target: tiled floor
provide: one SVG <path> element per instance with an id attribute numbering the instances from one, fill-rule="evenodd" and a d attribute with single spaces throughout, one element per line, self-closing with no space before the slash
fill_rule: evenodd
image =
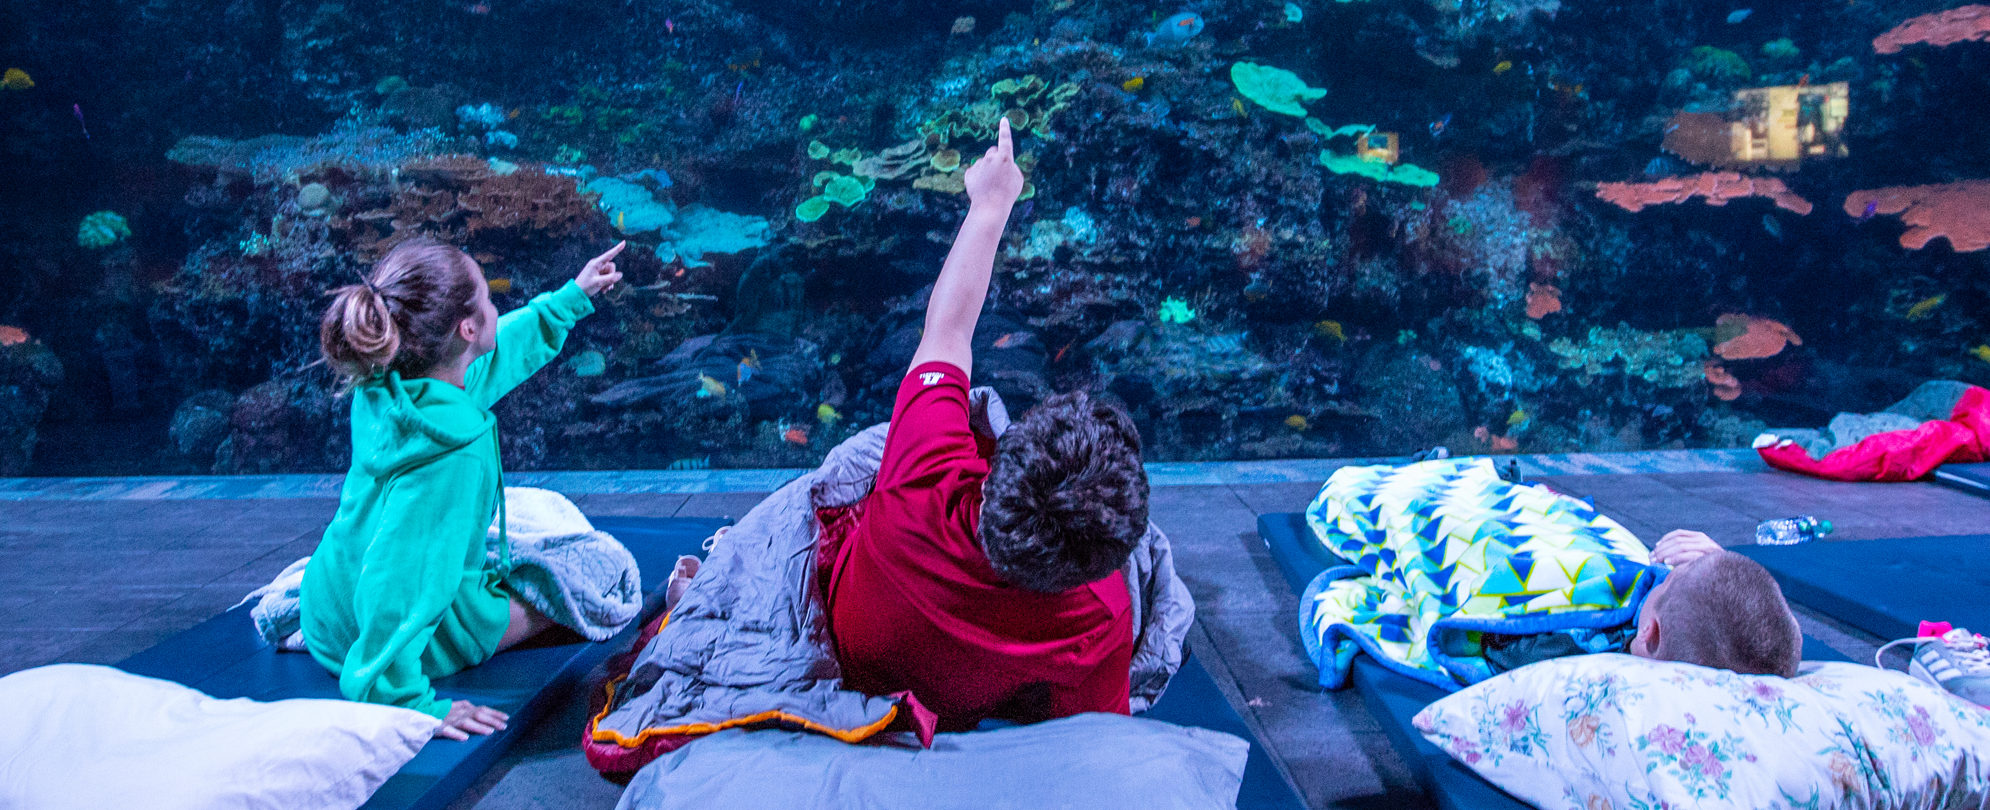
<path id="1" fill-rule="evenodd" d="M 102 493 L 76 486 L 52 493 L 44 487 L 35 496 L 0 501 L 0 674 L 57 661 L 112 663 L 229 607 L 292 561 L 310 553 L 335 503 L 322 497 L 164 500 L 64 500 L 58 492 Z M 1321 692 L 1299 643 L 1296 604 L 1254 531 L 1257 514 L 1302 510 L 1319 489 L 1318 480 L 1155 487 L 1151 516 L 1174 540 L 1178 568 L 1198 602 L 1198 620 L 1190 642 L 1312 807 L 1428 807 L 1357 694 Z M 1990 502 L 1927 485 L 1851 485 L 1696 464 L 1683 456 L 1647 470 L 1691 468 L 1699 471 L 1560 475 L 1538 479 L 1595 503 L 1651 543 L 1670 528 L 1700 528 L 1727 544 L 1747 542 L 1757 521 L 1809 512 L 1839 525 L 1833 540 L 1981 532 L 1990 522 Z M 572 705 L 529 737 L 458 804 L 458 808 L 611 808 L 621 791 L 593 775 L 576 749 L 582 709 Z M 760 499 L 759 493 L 573 492 L 582 510 L 594 515 L 623 514 L 738 517 Z M 1811 615 L 1803 615 L 1805 629 L 1855 657 L 1869 654 L 1874 640 Z M 1590 472 L 1626 467 L 1626 461 L 1592 456 L 1580 466 Z M 1310 461 L 1306 471 L 1324 478 L 1332 466 Z M 1531 465 L 1535 471 L 1572 469 L 1567 463 Z"/>

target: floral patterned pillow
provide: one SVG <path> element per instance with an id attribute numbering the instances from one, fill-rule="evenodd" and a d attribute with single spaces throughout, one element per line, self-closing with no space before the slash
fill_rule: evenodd
<path id="1" fill-rule="evenodd" d="M 1655 810 L 1659 808 L 1902 808 L 1979 807 L 1990 800 L 1990 712 L 1901 673 L 1848 663 L 1806 663 L 1800 677 L 1749 676 L 1676 662 L 1657 662 L 1618 653 L 1557 658 L 1502 674 L 1433 703 L 1416 716 L 1414 724 L 1428 739 L 1496 785 L 1536 807 L 1581 810 Z"/>

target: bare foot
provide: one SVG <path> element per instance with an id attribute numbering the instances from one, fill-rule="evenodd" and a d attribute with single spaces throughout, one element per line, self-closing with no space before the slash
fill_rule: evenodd
<path id="1" fill-rule="evenodd" d="M 701 560 L 694 556 L 685 555 L 678 559 L 666 583 L 666 611 L 673 610 L 682 598 L 701 567 Z"/>

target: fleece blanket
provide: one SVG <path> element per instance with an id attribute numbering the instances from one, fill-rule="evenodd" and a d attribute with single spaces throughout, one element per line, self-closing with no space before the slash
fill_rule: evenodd
<path id="1" fill-rule="evenodd" d="M 635 653 L 613 659 L 582 743 L 592 766 L 608 775 L 626 775 L 693 740 L 732 727 L 776 727 L 820 733 L 845 742 L 864 740 L 888 729 L 911 730 L 930 743 L 936 719 L 906 695 L 870 696 L 843 688 L 828 629 L 815 563 L 821 531 L 818 515 L 855 504 L 869 493 L 881 460 L 888 424 L 870 427 L 830 451 L 821 466 L 768 496 L 714 543 L 702 567 L 670 614 L 646 628 Z M 1142 711 L 1158 698 L 1183 660 L 1183 644 L 1194 615 L 1193 599 L 1175 571 L 1169 539 L 1152 524 L 1123 569 L 1134 607 L 1135 650 L 1131 668 L 1131 711 Z M 970 391 L 974 429 L 998 437 L 1010 423 L 1000 399 L 989 387 Z"/>
<path id="2" fill-rule="evenodd" d="M 632 555 L 611 535 L 594 529 L 577 507 L 560 493 L 534 488 L 507 487 L 504 491 L 504 507 L 487 532 L 487 560 L 490 567 L 503 569 L 503 584 L 519 598 L 549 618 L 597 643 L 611 638 L 640 614 L 644 597 L 639 569 Z M 251 592 L 242 602 L 256 602 L 250 611 L 258 633 L 267 642 L 285 651 L 303 651 L 299 599 L 307 557 L 290 564 L 274 581 Z"/>
<path id="3" fill-rule="evenodd" d="M 1648 550 L 1631 532 L 1586 504 L 1539 486 L 1517 485 L 1500 479 L 1490 458 L 1436 460 L 1403 466 L 1350 467 L 1336 471 L 1306 513 L 1317 540 L 1350 564 L 1319 573 L 1303 594 L 1300 613 L 1301 637 L 1327 689 L 1344 685 L 1355 653 L 1366 652 L 1393 670 L 1451 691 L 1498 674 L 1497 662 L 1519 657 L 1620 650 L 1629 638 L 1639 605 L 1664 570 L 1649 566 Z"/>

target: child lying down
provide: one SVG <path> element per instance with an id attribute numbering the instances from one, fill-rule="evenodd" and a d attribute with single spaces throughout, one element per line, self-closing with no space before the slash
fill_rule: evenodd
<path id="1" fill-rule="evenodd" d="M 1755 561 L 1727 551 L 1698 531 L 1674 531 L 1651 550 L 1627 530 L 1586 503 L 1540 487 L 1502 481 L 1486 459 L 1452 459 L 1407 465 L 1345 468 L 1335 474 L 1308 511 L 1308 523 L 1327 550 L 1352 563 L 1323 571 L 1305 590 L 1300 617 L 1302 636 L 1327 688 L 1343 684 L 1354 656 L 1364 651 L 1389 669 L 1446 689 L 1456 689 L 1536 661 L 1584 653 L 1619 652 L 1757 674 L 1794 676 L 1801 655 L 1801 632 L 1773 577 Z"/>

